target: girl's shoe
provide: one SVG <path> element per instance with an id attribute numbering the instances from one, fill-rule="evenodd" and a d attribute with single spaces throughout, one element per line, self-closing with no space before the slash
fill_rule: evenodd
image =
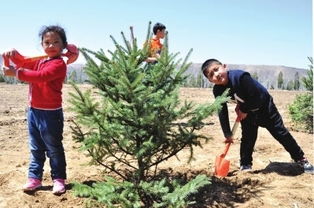
<path id="1" fill-rule="evenodd" d="M 41 187 L 42 185 L 41 180 L 33 178 L 28 178 L 28 179 L 27 183 L 23 186 L 23 191 L 25 192 L 29 191 L 33 191 Z"/>
<path id="2" fill-rule="evenodd" d="M 53 188 L 52 193 L 58 195 L 58 194 L 62 194 L 65 193 L 65 180 L 63 179 L 54 179 L 53 182 Z"/>

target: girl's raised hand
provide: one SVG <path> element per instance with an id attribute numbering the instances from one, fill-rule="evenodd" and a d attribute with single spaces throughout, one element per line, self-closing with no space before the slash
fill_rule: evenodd
<path id="1" fill-rule="evenodd" d="M 3 66 L 2 69 L 5 76 L 9 76 L 14 77 L 16 76 L 16 71 L 18 71 L 14 68 L 16 67 L 10 66 L 6 67 L 8 66 Z"/>

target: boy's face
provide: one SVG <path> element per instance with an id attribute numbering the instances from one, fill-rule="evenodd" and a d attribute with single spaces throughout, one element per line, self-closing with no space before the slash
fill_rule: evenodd
<path id="1" fill-rule="evenodd" d="M 217 85 L 227 85 L 228 81 L 227 68 L 225 64 L 222 65 L 217 63 L 212 63 L 207 69 L 205 74 L 208 80 L 213 83 Z"/>
<path id="2" fill-rule="evenodd" d="M 157 30 L 156 35 L 156 37 L 160 38 L 158 39 L 163 39 L 165 36 L 166 30 L 164 29 L 162 30 Z"/>

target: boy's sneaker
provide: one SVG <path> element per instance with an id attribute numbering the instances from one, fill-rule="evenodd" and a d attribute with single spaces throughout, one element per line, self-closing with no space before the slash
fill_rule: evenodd
<path id="1" fill-rule="evenodd" d="M 241 165 L 240 167 L 240 171 L 252 171 L 252 166 L 250 165 Z"/>
<path id="2" fill-rule="evenodd" d="M 297 162 L 302 169 L 303 169 L 305 174 L 306 173 L 314 174 L 314 168 L 312 164 L 310 164 L 306 158 L 304 158 L 298 161 Z"/>
<path id="3" fill-rule="evenodd" d="M 58 194 L 62 194 L 65 193 L 65 180 L 63 179 L 54 179 L 53 182 L 53 188 L 52 193 L 58 195 Z"/>
<path id="4" fill-rule="evenodd" d="M 23 186 L 23 191 L 25 192 L 29 191 L 33 191 L 41 187 L 42 185 L 41 180 L 33 178 L 28 178 L 28 179 L 27 183 Z"/>

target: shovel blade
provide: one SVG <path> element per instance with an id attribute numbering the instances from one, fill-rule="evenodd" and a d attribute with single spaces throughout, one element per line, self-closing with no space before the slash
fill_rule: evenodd
<path id="1" fill-rule="evenodd" d="M 215 162 L 215 175 L 221 177 L 226 177 L 229 171 L 230 165 L 230 161 L 226 159 L 222 156 L 217 156 Z"/>

